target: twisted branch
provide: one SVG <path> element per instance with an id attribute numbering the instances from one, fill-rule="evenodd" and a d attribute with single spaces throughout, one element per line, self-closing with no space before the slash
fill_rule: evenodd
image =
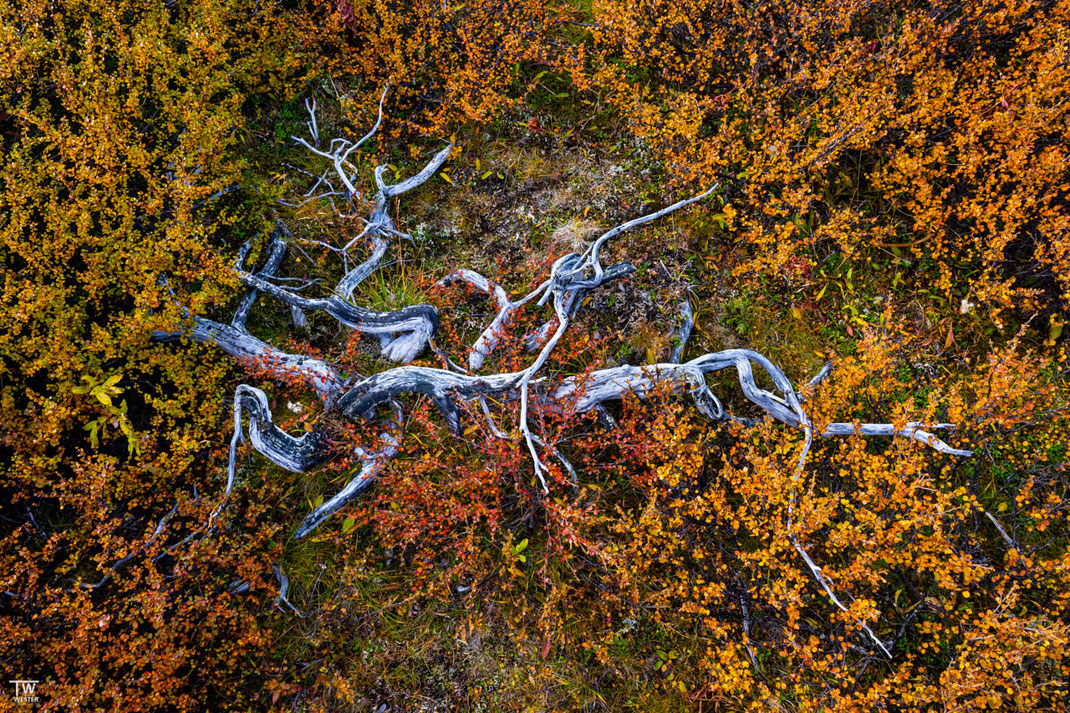
<path id="1" fill-rule="evenodd" d="M 495 395 L 505 401 L 519 401 L 518 430 L 524 441 L 544 494 L 549 490 L 539 450 L 551 452 L 577 484 L 578 475 L 561 452 L 532 432 L 527 419 L 532 406 L 579 414 L 595 409 L 607 429 L 616 425 L 603 404 L 632 395 L 643 398 L 661 384 L 690 396 L 697 410 L 711 421 L 755 424 L 756 420 L 729 415 L 706 381 L 709 373 L 734 368 L 744 397 L 773 419 L 806 434 L 793 477 L 786 536 L 836 607 L 848 611 L 794 534 L 795 490 L 815 433 L 798 394 L 784 372 L 763 355 L 748 349 L 732 349 L 705 354 L 681 363 L 695 321 L 691 302 L 684 299 L 668 362 L 643 366 L 623 365 L 556 380 L 538 376 L 592 290 L 635 271 L 626 261 L 603 268 L 599 255 L 610 239 L 710 196 L 718 184 L 700 194 L 621 224 L 602 234 L 581 252 L 564 255 L 553 263 L 548 278 L 525 296 L 513 300 L 501 286 L 470 270 L 454 270 L 437 284 L 444 286 L 464 283 L 494 299 L 498 313 L 471 346 L 467 371 L 436 350 L 451 369 L 403 365 L 366 377 L 344 375 L 326 362 L 277 350 L 247 332 L 246 319 L 259 294 L 268 294 L 294 310 L 295 320 L 302 311 L 322 311 L 351 329 L 381 337 L 383 357 L 407 364 L 423 351 L 439 326 L 436 308 L 423 304 L 386 313 L 362 308 L 351 302 L 355 289 L 381 265 L 392 237 L 409 237 L 397 230 L 388 210 L 390 199 L 420 186 L 450 157 L 449 145 L 436 154 L 416 175 L 391 186 L 384 181 L 385 165 L 373 169 L 377 190 L 362 232 L 342 247 L 312 241 L 342 256 L 346 270 L 328 297 L 312 298 L 297 294 L 301 288 L 278 284 L 289 280 L 275 275 L 286 249 L 284 226 L 275 231 L 264 266 L 256 273 L 244 268 L 250 245 L 241 248 L 233 269 L 247 289 L 229 326 L 201 318 L 191 318 L 187 332 L 157 332 L 156 339 L 167 342 L 181 337 L 217 345 L 236 359 L 305 381 L 317 391 L 329 413 L 352 420 L 379 420 L 383 427 L 378 450 L 353 449 L 362 466 L 340 491 L 310 513 L 298 528 L 294 538 L 305 537 L 369 485 L 398 450 L 405 410 L 398 397 L 415 394 L 429 397 L 453 435 L 461 436 L 461 411 L 473 413 L 476 400 L 496 437 L 518 439 L 498 428 L 484 398 Z M 303 473 L 333 456 L 322 426 L 296 437 L 275 426 L 264 391 L 242 384 L 234 395 L 234 433 L 223 500 L 212 517 L 218 515 L 235 485 L 237 446 L 243 439 L 243 418 L 252 448 L 278 466 Z M 525 340 L 536 355 L 528 366 L 518 371 L 477 375 L 497 346 L 514 313 L 531 303 L 552 308 L 553 316 Z M 294 138 L 315 154 L 328 159 L 346 191 L 336 192 L 326 170 L 305 197 L 326 184 L 328 191 L 313 198 L 344 196 L 349 206 L 359 196 L 351 156 L 381 125 L 384 91 L 375 125 L 359 142 L 332 139 L 329 151 L 320 150 L 314 103 L 307 107 L 311 116 L 308 127 L 314 143 Z M 971 451 L 953 448 L 931 432 L 954 425 L 911 422 L 903 425 L 830 423 L 818 435 L 904 436 L 948 455 L 969 456 Z M 349 269 L 349 251 L 365 237 L 372 248 L 363 262 Z M 756 385 L 754 367 L 764 370 L 774 384 L 774 392 Z M 276 567 L 280 585 L 279 603 L 288 604 L 286 576 Z M 859 625 L 887 657 L 892 654 L 866 624 Z M 807 386 L 815 386 L 831 373 L 829 364 Z M 390 406 L 392 413 L 380 418 L 381 406 Z"/>

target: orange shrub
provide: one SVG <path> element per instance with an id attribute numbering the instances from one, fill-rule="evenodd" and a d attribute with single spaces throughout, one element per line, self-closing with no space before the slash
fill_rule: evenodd
<path id="1" fill-rule="evenodd" d="M 734 0 L 631 1 L 601 0 L 593 4 L 590 62 L 575 82 L 609 98 L 636 133 L 663 156 L 676 183 L 707 185 L 721 180 L 738 215 L 730 235 L 752 246 L 754 258 L 745 269 L 774 273 L 814 245 L 864 257 L 894 249 L 935 264 L 935 286 L 946 294 L 988 305 L 996 322 L 1005 308 L 1065 307 L 1070 286 L 1070 219 L 1065 191 L 1070 73 L 1066 60 L 1070 2 L 987 0 L 975 3 L 834 1 L 741 3 Z"/>
<path id="2" fill-rule="evenodd" d="M 1068 674 L 1070 564 L 1064 459 L 1068 425 L 1061 413 L 1066 398 L 1047 362 L 1009 347 L 959 377 L 932 378 L 910 364 L 911 343 L 869 338 L 809 395 L 806 407 L 818 431 L 833 421 L 958 422 L 961 430 L 949 441 L 979 450 L 973 459 L 941 455 L 909 439 L 836 437 L 815 442 L 801 474 L 796 470 L 804 436 L 768 420 L 754 427 L 709 424 L 667 390 L 644 401 L 625 399 L 614 430 L 606 431 L 593 418 L 543 411 L 531 417 L 579 473 L 578 483 L 554 463 L 551 495 L 541 498 L 521 443 L 498 438 L 474 411 L 463 442 L 448 438 L 428 405 L 417 412 L 397 458 L 366 497 L 352 505 L 340 537 L 346 552 L 343 582 L 377 581 L 382 577 L 380 547 L 404 574 L 406 607 L 466 612 L 473 632 L 498 622 L 518 649 L 531 641 L 545 663 L 506 689 L 481 679 L 458 699 L 520 709 L 527 705 L 580 706 L 562 673 L 577 670 L 602 682 L 604 696 L 649 685 L 687 701 L 766 710 L 788 703 L 799 710 L 869 710 L 892 704 L 911 712 L 945 708 L 1057 709 L 1067 694 L 1059 682 Z M 324 675 L 340 700 L 357 700 L 376 681 L 355 679 L 344 662 Z M 808 568 L 799 548 L 815 562 L 846 611 L 837 608 Z M 740 399 L 718 389 L 732 411 L 746 413 Z M 892 655 L 882 654 L 862 628 L 869 627 Z M 339 638 L 327 637 L 322 647 L 345 647 Z"/>
<path id="3" fill-rule="evenodd" d="M 294 23 L 276 5 L 240 0 L 167 3 L 130 0 L 99 2 L 0 1 L 0 316 L 0 460 L 4 497 L 0 552 L 0 655 L 7 678 L 39 679 L 42 701 L 65 710 L 198 710 L 265 701 L 260 671 L 247 663 L 262 651 L 263 631 L 253 600 L 229 594 L 232 582 L 247 579 L 256 593 L 269 588 L 272 525 L 263 523 L 264 506 L 250 502 L 231 504 L 242 527 L 203 531 L 221 487 L 219 451 L 228 412 L 218 397 L 226 389 L 228 364 L 211 353 L 195 361 L 149 344 L 152 329 L 172 325 L 181 312 L 158 279 L 167 272 L 182 301 L 199 311 L 228 297 L 232 289 L 228 252 L 234 223 L 247 216 L 233 189 L 242 179 L 246 101 L 262 92 L 285 92 L 294 71 Z M 182 295 L 185 284 L 198 287 L 194 296 Z"/>
<path id="4" fill-rule="evenodd" d="M 583 48 L 557 41 L 562 28 L 574 21 L 578 12 L 570 5 L 542 0 L 486 0 L 454 4 L 428 0 L 412 2 L 386 2 L 382 0 L 321 0 L 322 22 L 315 31 L 315 43 L 330 50 L 324 65 L 333 76 L 354 80 L 360 88 L 357 101 L 373 107 L 381 87 L 389 85 L 388 105 L 393 124 L 387 131 L 395 134 L 405 124 L 424 133 L 443 135 L 465 121 L 485 122 L 496 117 L 503 108 L 517 104 L 520 94 L 521 69 L 533 64 L 555 67 L 578 66 Z"/>

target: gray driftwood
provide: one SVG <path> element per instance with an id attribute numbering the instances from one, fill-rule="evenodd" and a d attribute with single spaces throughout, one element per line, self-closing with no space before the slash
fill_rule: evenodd
<path id="1" fill-rule="evenodd" d="M 234 270 L 248 290 L 229 325 L 194 316 L 182 331 L 155 334 L 157 340 L 189 339 L 215 345 L 242 362 L 306 381 L 316 392 L 334 418 L 375 421 L 382 426 L 381 447 L 373 451 L 356 450 L 363 467 L 338 493 L 313 510 L 295 532 L 297 539 L 308 534 L 368 486 L 397 451 L 406 396 L 420 394 L 431 399 L 451 432 L 460 437 L 462 414 L 477 413 L 476 404 L 498 437 L 523 439 L 544 492 L 548 489 L 542 457 L 545 452 L 560 460 L 574 482 L 579 476 L 562 454 L 532 432 L 528 416 L 533 405 L 582 413 L 595 409 L 607 429 L 616 425 L 603 404 L 631 395 L 642 398 L 661 383 L 689 396 L 697 410 L 710 421 L 756 422 L 730 415 L 707 383 L 708 374 L 733 368 L 744 396 L 771 418 L 806 434 L 796 473 L 798 479 L 814 436 L 899 436 L 912 439 L 949 455 L 966 456 L 971 452 L 951 447 L 932 432 L 955 428 L 951 423 L 864 424 L 832 423 L 815 435 L 792 383 L 780 368 L 754 350 L 734 349 L 704 354 L 682 362 L 693 325 L 691 302 L 684 301 L 669 362 L 643 366 L 619 366 L 557 379 L 539 374 L 581 307 L 585 294 L 634 271 L 628 263 L 602 266 L 600 252 L 612 238 L 709 197 L 718 187 L 622 224 L 602 234 L 581 252 L 558 257 L 545 280 L 531 293 L 514 299 L 499 285 L 468 269 L 454 270 L 439 283 L 444 286 L 464 283 L 489 296 L 497 306 L 496 316 L 474 342 L 464 368 L 440 353 L 448 369 L 407 365 L 432 344 L 440 316 L 430 304 L 380 313 L 353 304 L 352 295 L 360 283 L 379 268 L 392 239 L 409 237 L 396 229 L 390 214 L 390 200 L 424 183 L 450 157 L 447 145 L 410 179 L 389 186 L 383 179 L 385 165 L 374 170 L 377 189 L 368 218 L 361 233 L 342 247 L 311 241 L 340 255 L 346 270 L 329 295 L 315 299 L 297 292 L 312 285 L 276 276 L 291 236 L 280 224 L 260 271 L 247 270 L 248 244 L 239 253 Z M 350 329 L 379 336 L 385 358 L 404 364 L 366 377 L 345 374 L 322 360 L 278 350 L 247 332 L 246 317 L 260 294 L 272 296 L 298 313 L 322 311 Z M 335 455 L 321 426 L 295 437 L 275 425 L 263 390 L 241 384 L 234 396 L 234 429 L 225 496 L 234 488 L 237 447 L 247 432 L 250 445 L 271 462 L 292 472 L 306 472 Z M 378 121 L 361 141 L 331 140 L 328 150 L 321 150 L 313 106 L 309 107 L 311 141 L 296 139 L 307 148 L 332 163 L 304 198 L 343 201 L 348 212 L 359 194 L 354 185 L 355 169 L 348 157 L 374 134 L 382 119 L 382 101 Z M 551 307 L 552 316 L 528 341 L 536 355 L 526 369 L 502 373 L 480 373 L 517 311 L 530 304 Z M 517 436 L 499 429 L 487 404 L 488 395 L 501 401 L 520 401 Z M 844 609 L 818 568 L 794 537 L 791 504 L 787 535 L 816 580 L 839 608 Z M 351 267 L 349 251 L 365 240 L 369 251 L 364 261 Z M 756 366 L 772 380 L 774 392 L 758 386 L 753 375 Z M 862 628 L 886 656 L 888 649 L 868 627 Z M 813 386 L 830 375 L 828 365 L 808 384 Z M 281 579 L 280 601 L 287 604 L 285 579 Z"/>

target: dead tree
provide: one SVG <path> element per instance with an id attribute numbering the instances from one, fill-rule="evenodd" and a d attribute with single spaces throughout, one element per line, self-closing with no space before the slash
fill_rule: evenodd
<path id="1" fill-rule="evenodd" d="M 462 411 L 477 405 L 499 437 L 509 437 L 496 426 L 485 397 L 519 401 L 518 430 L 530 454 L 533 470 L 546 493 L 544 457 L 549 453 L 576 477 L 566 459 L 532 432 L 528 417 L 531 405 L 567 404 L 574 412 L 584 413 L 630 394 L 641 398 L 661 383 L 689 396 L 698 412 L 711 421 L 754 422 L 728 413 L 707 383 L 708 374 L 734 368 L 744 396 L 773 419 L 805 433 L 804 447 L 795 472 L 798 479 L 814 435 L 902 436 L 922 442 L 943 453 L 967 457 L 971 451 L 954 449 L 934 435 L 933 430 L 954 428 L 953 424 L 866 424 L 832 423 L 815 435 L 797 392 L 784 372 L 763 355 L 744 348 L 707 353 L 681 363 L 693 322 L 689 303 L 681 309 L 682 322 L 671 362 L 640 366 L 623 365 L 557 380 L 540 376 L 540 371 L 574 320 L 587 294 L 635 270 L 626 262 L 603 266 L 600 253 L 612 238 L 711 196 L 718 186 L 608 230 L 581 251 L 557 258 L 543 282 L 531 292 L 515 299 L 496 283 L 470 270 L 457 269 L 439 281 L 442 287 L 463 283 L 493 298 L 498 314 L 474 342 L 466 368 L 440 353 L 446 368 L 407 365 L 432 344 L 440 316 L 432 305 L 413 306 L 391 312 L 377 312 L 352 303 L 354 290 L 379 268 L 392 239 L 409 237 L 397 229 L 390 215 L 391 200 L 426 182 L 448 159 L 451 147 L 442 148 L 417 174 L 395 185 L 384 182 L 385 164 L 373 170 L 377 188 L 368 218 L 349 215 L 356 199 L 362 198 L 355 186 L 356 168 L 348 158 L 375 133 L 382 120 L 382 99 L 378 119 L 368 134 L 355 143 L 336 138 L 321 150 L 314 104 L 309 106 L 311 142 L 294 137 L 298 143 L 330 162 L 304 200 L 329 199 L 340 215 L 364 220 L 363 230 L 343 247 L 316 243 L 338 254 L 346 270 L 328 296 L 317 298 L 300 295 L 290 280 L 276 276 L 291 235 L 281 224 L 272 239 L 263 267 L 256 272 L 245 267 L 250 245 L 241 248 L 233 269 L 247 290 L 230 325 L 194 316 L 184 331 L 157 333 L 154 338 L 165 342 L 183 337 L 217 346 L 240 361 L 270 366 L 276 373 L 308 383 L 322 399 L 327 415 L 355 421 L 373 421 L 381 426 L 380 446 L 373 450 L 355 449 L 363 467 L 340 491 L 315 508 L 297 529 L 294 537 L 303 538 L 368 486 L 397 451 L 407 395 L 422 394 L 431 400 L 452 433 L 460 438 Z M 364 377 L 344 373 L 325 361 L 276 349 L 247 332 L 245 319 L 259 295 L 268 295 L 289 307 L 298 321 L 308 311 L 322 311 L 350 329 L 379 337 L 383 357 L 403 365 Z M 332 456 L 322 420 L 313 430 L 296 437 L 275 425 L 265 392 L 251 385 L 240 385 L 234 395 L 234 426 L 225 496 L 233 490 L 238 443 L 246 437 L 257 452 L 279 467 L 302 474 Z M 478 373 L 519 310 L 532 303 L 552 308 L 552 315 L 527 342 L 535 358 L 521 371 Z M 790 520 L 787 534 L 814 577 L 838 607 L 845 610 L 816 565 L 794 537 Z M 775 393 L 756 385 L 754 367 L 764 370 L 774 385 Z M 349 252 L 365 241 L 368 253 L 364 261 L 354 265 Z M 876 645 L 889 657 L 887 648 L 868 627 L 863 627 Z M 830 375 L 827 366 L 809 383 L 814 384 Z"/>

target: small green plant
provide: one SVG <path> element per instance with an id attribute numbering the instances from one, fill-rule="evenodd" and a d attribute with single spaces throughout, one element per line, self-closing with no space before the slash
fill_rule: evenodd
<path id="1" fill-rule="evenodd" d="M 725 304 L 723 320 L 724 324 L 735 331 L 742 336 L 746 336 L 750 330 L 750 326 L 748 321 L 752 300 L 747 296 L 738 296 L 730 299 Z"/>
<path id="2" fill-rule="evenodd" d="M 388 275 L 382 270 L 377 271 L 362 283 L 359 302 L 379 311 L 391 311 L 426 302 L 426 298 L 420 287 L 418 279 L 409 272 L 405 261 L 399 261 L 397 270 Z"/>

